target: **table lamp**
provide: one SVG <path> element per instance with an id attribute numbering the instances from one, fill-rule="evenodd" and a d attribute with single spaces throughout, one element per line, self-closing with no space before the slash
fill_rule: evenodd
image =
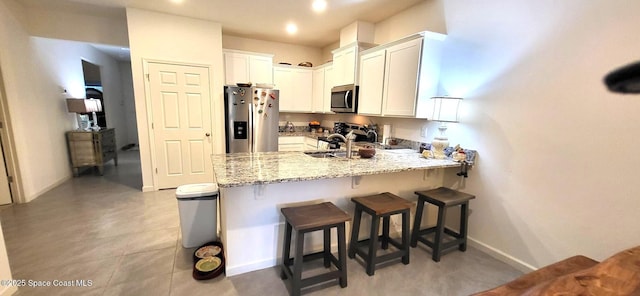
<path id="1" fill-rule="evenodd" d="M 435 137 L 431 144 L 434 158 L 441 159 L 447 158 L 444 151 L 449 145 L 449 141 L 446 135 L 447 123 L 450 122 L 458 122 L 458 112 L 459 104 L 462 99 L 463 98 L 444 96 L 431 97 L 434 101 L 434 107 L 431 120 L 440 122 L 438 129 L 441 133 Z"/>
<path id="2" fill-rule="evenodd" d="M 84 129 L 86 130 L 92 130 L 96 131 L 101 130 L 97 123 L 97 119 L 96 112 L 102 112 L 102 105 L 100 100 L 94 99 L 75 99 L 71 98 L 66 100 L 68 112 L 72 112 L 77 113 L 78 117 L 77 117 L 79 129 L 82 127 L 81 122 L 80 113 L 92 113 L 92 126 L 89 128 Z"/>

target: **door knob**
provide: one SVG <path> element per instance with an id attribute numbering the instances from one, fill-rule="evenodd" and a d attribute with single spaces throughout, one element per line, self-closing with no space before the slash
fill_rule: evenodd
<path id="1" fill-rule="evenodd" d="M 206 133 L 205 136 L 208 137 L 210 136 L 210 133 Z"/>

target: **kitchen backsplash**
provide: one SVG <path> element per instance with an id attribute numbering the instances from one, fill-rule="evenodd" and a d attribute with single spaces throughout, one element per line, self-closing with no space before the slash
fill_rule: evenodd
<path id="1" fill-rule="evenodd" d="M 280 130 L 282 131 L 287 121 L 291 121 L 295 126 L 295 132 L 301 132 L 310 131 L 308 124 L 311 120 L 320 121 L 322 129 L 327 129 L 333 133 L 334 122 L 344 122 L 362 124 L 376 124 L 378 127 L 378 141 L 381 142 L 384 137 L 383 125 L 387 124 L 391 125 L 391 133 L 387 138 L 397 139 L 397 145 L 406 146 L 412 149 L 418 150 L 422 144 L 429 145 L 434 135 L 437 131 L 438 123 L 422 119 L 397 118 L 387 117 L 378 117 L 364 116 L 356 114 L 322 114 L 300 113 L 280 113 Z M 427 126 L 428 136 L 423 136 L 422 132 Z"/>

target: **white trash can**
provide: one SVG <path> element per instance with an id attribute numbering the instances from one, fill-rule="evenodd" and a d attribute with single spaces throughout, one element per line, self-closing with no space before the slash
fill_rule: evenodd
<path id="1" fill-rule="evenodd" d="M 214 183 L 202 183 L 200 184 L 189 184 L 179 186 L 176 190 L 176 196 L 178 203 L 181 230 L 182 234 L 182 245 L 186 248 L 196 247 L 204 244 L 208 242 L 217 240 L 217 210 L 218 186 Z"/>

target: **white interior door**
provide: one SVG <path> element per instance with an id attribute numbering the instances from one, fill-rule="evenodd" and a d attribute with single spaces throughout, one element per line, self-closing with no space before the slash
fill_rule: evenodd
<path id="1" fill-rule="evenodd" d="M 213 169 L 209 159 L 212 152 L 211 133 L 211 105 L 209 77 L 209 69 L 204 67 L 157 63 L 148 63 L 149 77 L 149 90 L 151 98 L 153 120 L 152 125 L 155 149 L 156 181 L 157 189 L 172 188 L 185 184 L 208 182 L 213 182 Z"/>
<path id="2" fill-rule="evenodd" d="M 0 146 L 0 205 L 8 204 L 12 203 L 11 191 L 10 191 L 8 178 L 5 164 L 3 151 Z M 1 138 L 0 141 L 1 143 Z"/>

